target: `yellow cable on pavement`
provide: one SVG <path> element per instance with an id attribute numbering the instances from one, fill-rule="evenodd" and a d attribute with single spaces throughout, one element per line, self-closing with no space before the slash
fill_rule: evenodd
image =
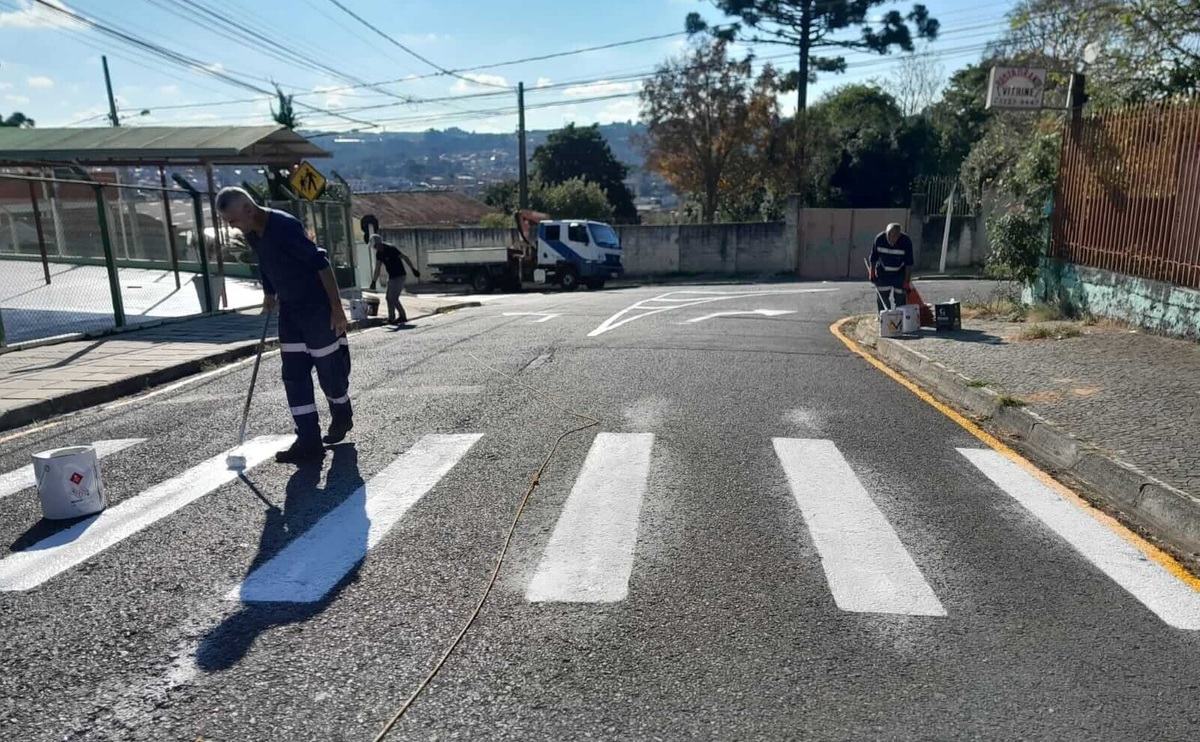
<path id="1" fill-rule="evenodd" d="M 410 696 L 375 737 L 373 742 L 381 742 L 438 674 L 478 618 L 497 581 L 501 569 L 522 514 L 533 493 L 563 440 L 569 436 L 600 424 L 601 420 L 574 410 L 538 389 L 523 382 L 515 376 L 487 364 L 468 351 L 468 355 L 482 366 L 497 374 L 501 375 L 537 394 L 562 412 L 585 421 L 585 424 L 564 432 L 555 441 L 543 462 L 535 472 L 519 504 L 498 556 L 494 569 L 477 605 L 456 637 L 438 661 Z"/>

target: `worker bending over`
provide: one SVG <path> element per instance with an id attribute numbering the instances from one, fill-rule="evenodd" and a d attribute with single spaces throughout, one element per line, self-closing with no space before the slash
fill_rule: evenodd
<path id="1" fill-rule="evenodd" d="M 878 294 L 877 301 L 880 311 L 901 306 L 907 303 L 906 292 L 910 282 L 913 263 L 913 245 L 909 236 L 903 232 L 899 223 L 890 223 L 885 230 L 876 236 L 869 260 L 871 271 L 870 279 L 876 286 Z M 885 301 L 891 301 L 891 306 L 885 305 Z"/>
<path id="2" fill-rule="evenodd" d="M 277 462 L 299 464 L 323 458 L 324 453 L 312 380 L 314 366 L 322 389 L 328 401 L 332 419 L 324 443 L 340 443 L 353 426 L 349 387 L 351 360 L 346 330 L 347 320 L 327 253 L 310 239 L 300 221 L 283 211 L 258 206 L 244 189 L 228 186 L 217 194 L 216 207 L 230 227 L 241 230 L 257 257 L 264 294 L 264 312 L 278 307 L 278 332 L 282 363 L 282 377 L 289 407 L 295 423 L 296 441 L 291 447 L 276 454 Z"/>

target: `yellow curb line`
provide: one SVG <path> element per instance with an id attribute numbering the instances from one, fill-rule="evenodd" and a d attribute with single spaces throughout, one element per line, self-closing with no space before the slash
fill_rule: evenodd
<path id="1" fill-rule="evenodd" d="M 1113 517 L 1096 508 L 1088 501 L 1042 471 L 1014 450 L 956 411 L 941 402 L 909 380 L 864 350 L 842 332 L 842 326 L 857 318 L 850 316 L 832 324 L 829 331 L 853 352 L 935 408 L 984 443 L 1020 466 L 1048 486 L 1084 510 L 1183 582 L 1200 592 L 1200 578 L 1193 575 L 1173 557 L 1126 527 Z"/>

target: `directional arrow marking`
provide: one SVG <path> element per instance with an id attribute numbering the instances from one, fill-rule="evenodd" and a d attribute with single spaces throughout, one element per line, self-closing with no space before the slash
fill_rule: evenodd
<path id="1" fill-rule="evenodd" d="M 748 311 L 735 311 L 719 312 L 688 320 L 680 324 L 687 324 L 696 323 L 715 318 L 725 316 L 750 315 L 757 315 L 769 317 L 792 314 L 796 311 L 788 310 L 781 310 L 759 309 Z"/>
<path id="2" fill-rule="evenodd" d="M 595 337 L 635 320 L 664 312 L 715 302 L 736 299 L 746 299 L 772 295 L 780 295 L 835 292 L 836 288 L 782 290 L 729 293 L 690 291 L 669 292 L 660 296 L 640 301 L 613 315 L 590 333 L 587 337 Z M 697 298 L 687 298 L 688 294 Z"/>

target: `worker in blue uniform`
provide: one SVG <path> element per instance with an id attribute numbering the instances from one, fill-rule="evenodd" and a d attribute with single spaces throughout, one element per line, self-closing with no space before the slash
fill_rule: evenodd
<path id="1" fill-rule="evenodd" d="M 885 230 L 876 236 L 869 260 L 871 271 L 870 279 L 877 286 L 877 302 L 880 311 L 901 306 L 907 304 L 907 288 L 910 284 L 912 267 L 914 262 L 912 240 L 897 223 L 890 223 Z M 885 301 L 890 302 L 891 306 L 885 305 Z"/>
<path id="2" fill-rule="evenodd" d="M 302 223 L 287 212 L 258 206 L 244 189 L 229 186 L 218 193 L 216 207 L 230 227 L 241 230 L 257 257 L 264 294 L 264 312 L 278 307 L 278 332 L 282 363 L 282 375 L 288 404 L 295 423 L 296 440 L 291 447 L 276 454 L 277 462 L 298 464 L 323 459 L 324 452 L 311 374 L 315 367 L 320 386 L 328 401 L 332 420 L 324 444 L 340 443 L 353 426 L 349 384 L 351 366 L 346 317 L 327 253 L 310 239 Z"/>

